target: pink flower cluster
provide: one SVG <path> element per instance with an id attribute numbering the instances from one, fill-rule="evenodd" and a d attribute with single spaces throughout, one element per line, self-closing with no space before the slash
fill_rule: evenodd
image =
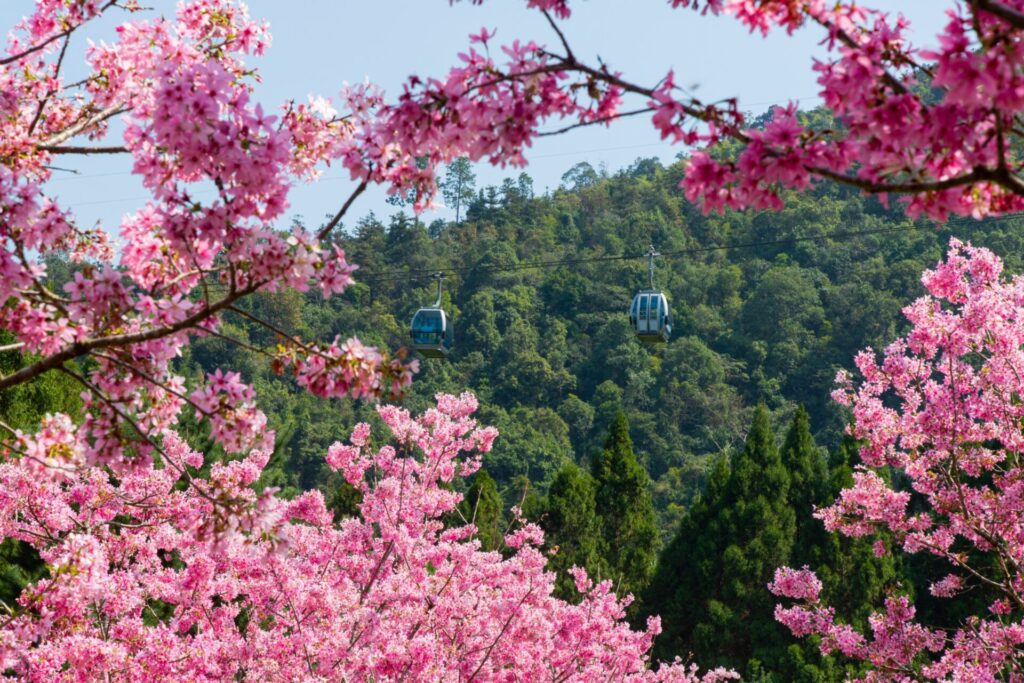
<path id="1" fill-rule="evenodd" d="M 533 680 L 713 683 L 737 677 L 723 669 L 700 675 L 692 665 L 674 664 L 650 671 L 647 653 L 660 624 L 653 618 L 645 631 L 631 631 L 609 581 L 594 585 L 580 569 L 575 572 L 583 597 L 577 606 L 555 598 L 536 526 L 508 554 L 481 551 L 472 526 L 447 528 L 441 518 L 453 514 L 461 498 L 449 484 L 474 472 L 498 433 L 472 419 L 476 398 L 438 395 L 437 406 L 416 417 L 395 406 L 380 406 L 379 415 L 394 437 L 394 444 L 371 449 L 369 425 L 357 425 L 348 444 L 332 445 L 327 461 L 363 493 L 359 516 L 334 522 L 320 492 L 308 492 L 290 501 L 253 490 L 267 459 L 266 451 L 256 450 L 241 460 L 213 464 L 209 475 L 182 489 L 175 484 L 203 464 L 203 458 L 170 431 L 163 438 L 164 466 L 137 467 L 114 479 L 106 469 L 82 464 L 73 438 L 57 423 L 40 433 L 32 455 L 0 464 L 0 527 L 4 538 L 18 538 L 37 548 L 48 566 L 47 576 L 28 587 L 0 624 L 0 666 L 22 680 L 221 681 L 243 677 L 267 681 L 404 680 Z M 231 375 L 211 377 L 208 396 L 229 395 L 244 403 L 246 392 Z M 39 476 L 40 468 L 60 467 L 60 476 Z"/>
<path id="2" fill-rule="evenodd" d="M 233 372 L 224 373 L 219 369 L 208 376 L 206 386 L 195 390 L 191 396 L 191 403 L 196 407 L 196 418 L 201 419 L 205 416 L 210 416 L 211 436 L 229 453 L 239 453 L 254 449 L 270 449 L 275 433 L 267 430 L 266 415 L 256 407 L 254 389 L 242 382 L 239 373 Z"/>

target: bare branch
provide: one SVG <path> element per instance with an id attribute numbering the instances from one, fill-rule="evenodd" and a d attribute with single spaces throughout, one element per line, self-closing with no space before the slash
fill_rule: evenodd
<path id="1" fill-rule="evenodd" d="M 261 318 L 234 306 L 230 306 L 228 310 L 241 316 L 257 324 L 262 326 L 276 334 L 284 340 L 298 344 L 304 347 L 305 345 L 298 341 L 298 335 L 291 334 L 284 330 Z"/>
<path id="2" fill-rule="evenodd" d="M 640 109 L 633 110 L 603 117 L 589 121 L 569 125 L 559 129 L 538 133 L 536 137 L 544 137 L 558 135 L 579 128 L 606 123 L 620 119 L 634 116 L 655 111 L 654 108 L 649 107 Z"/>
<path id="3" fill-rule="evenodd" d="M 83 119 L 56 135 L 43 142 L 44 143 L 38 147 L 43 148 L 57 146 L 83 132 L 89 128 L 113 117 L 129 111 L 129 108 L 120 104 L 116 104 L 102 110 L 94 115 Z"/>
<path id="4" fill-rule="evenodd" d="M 93 147 L 85 146 L 44 145 L 37 148 L 38 150 L 55 154 L 115 154 L 126 153 L 130 150 L 123 146 L 95 146 Z"/>
<path id="5" fill-rule="evenodd" d="M 200 328 L 196 328 L 201 330 L 208 335 L 223 340 L 250 351 L 266 356 L 272 359 L 276 358 L 273 354 L 265 350 L 224 334 L 211 330 Z"/>
<path id="6" fill-rule="evenodd" d="M 566 56 L 570 61 L 575 61 L 575 57 L 570 46 L 568 41 L 563 33 L 547 9 L 541 11 L 551 27 L 557 35 L 562 45 L 566 52 Z"/>

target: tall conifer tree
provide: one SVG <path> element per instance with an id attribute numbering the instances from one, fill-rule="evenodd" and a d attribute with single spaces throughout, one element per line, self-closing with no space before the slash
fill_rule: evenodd
<path id="1" fill-rule="evenodd" d="M 788 498 L 790 479 L 780 457 L 765 405 L 757 407 L 743 450 L 734 454 L 726 479 L 721 464 L 716 468 L 707 497 L 684 522 L 663 561 L 651 600 L 666 599 L 665 610 L 655 603 L 644 605 L 649 611 L 662 613 L 664 623 L 672 625 L 657 647 L 660 656 L 697 654 L 699 661 L 736 667 L 753 678 L 783 661 L 789 638 L 774 620 L 774 597 L 765 589 L 776 568 L 788 562 L 796 534 L 795 515 Z"/>
<path id="2" fill-rule="evenodd" d="M 796 567 L 807 566 L 821 570 L 824 576 L 831 577 L 825 593 L 845 589 L 840 584 L 848 579 L 857 580 L 849 573 L 859 574 L 857 567 L 866 561 L 871 562 L 870 543 L 861 542 L 852 555 L 850 540 L 828 532 L 821 521 L 813 516 L 815 509 L 830 504 L 839 490 L 833 490 L 829 460 L 815 442 L 811 433 L 809 415 L 801 404 L 793 416 L 780 453 L 783 464 L 790 476 L 789 501 L 794 511 L 796 528 L 794 545 L 788 565 Z M 814 642 L 807 640 L 789 643 L 784 657 L 775 659 L 774 670 L 778 680 L 805 683 L 837 682 L 845 679 L 848 672 L 843 669 L 838 658 L 823 656 Z M 870 574 L 871 568 L 860 567 Z"/>
<path id="3" fill-rule="evenodd" d="M 783 464 L 790 478 L 789 501 L 795 513 L 796 535 L 791 564 L 798 567 L 807 564 L 813 567 L 822 560 L 822 554 L 829 535 L 821 521 L 813 517 L 813 511 L 817 507 L 829 504 L 832 500 L 827 456 L 815 443 L 811 433 L 809 415 L 801 404 L 796 411 L 786 435 L 780 454 Z"/>
<path id="4" fill-rule="evenodd" d="M 638 598 L 653 576 L 656 565 L 659 540 L 648 475 L 637 461 L 629 434 L 629 425 L 624 413 L 620 409 L 614 417 L 603 450 L 592 459 L 592 473 L 595 483 L 597 513 L 601 520 L 605 563 L 619 594 L 631 593 Z"/>
<path id="5" fill-rule="evenodd" d="M 714 585 L 721 569 L 722 534 L 724 530 L 720 513 L 730 473 L 728 456 L 720 456 L 715 460 L 704 491 L 695 501 L 680 523 L 679 529 L 660 557 L 655 574 L 643 597 L 642 616 L 661 615 L 663 631 L 655 641 L 655 656 L 663 660 L 670 660 L 676 656 L 686 658 L 692 650 L 690 643 L 693 627 L 706 611 L 702 593 Z"/>

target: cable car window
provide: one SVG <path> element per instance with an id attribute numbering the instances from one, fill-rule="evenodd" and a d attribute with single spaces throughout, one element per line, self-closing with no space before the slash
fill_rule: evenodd
<path id="1" fill-rule="evenodd" d="M 414 343 L 419 344 L 439 344 L 443 336 L 443 327 L 441 315 L 439 311 L 421 311 L 415 318 L 412 331 Z"/>
<path id="2" fill-rule="evenodd" d="M 641 295 L 639 305 L 639 320 L 646 320 L 648 313 L 648 297 L 645 295 Z"/>

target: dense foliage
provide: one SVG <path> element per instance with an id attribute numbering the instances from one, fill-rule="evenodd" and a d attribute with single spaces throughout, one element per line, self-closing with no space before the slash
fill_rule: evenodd
<path id="1" fill-rule="evenodd" d="M 747 679 L 815 683 L 840 680 L 858 670 L 847 660 L 821 656 L 814 644 L 801 645 L 777 629 L 773 602 L 763 590 L 779 565 L 809 563 L 821 569 L 824 593 L 850 619 L 861 626 L 881 596 L 898 587 L 910 590 L 915 573 L 898 570 L 891 558 L 875 557 L 869 540 L 851 540 L 827 533 L 813 514 L 816 509 L 830 503 L 849 479 L 846 443 L 832 459 L 814 443 L 803 407 L 797 408 L 780 449 L 768 421 L 763 404 L 755 412 L 744 448 L 716 462 L 705 490 L 688 512 L 659 561 L 657 574 L 643 596 L 646 611 L 663 613 L 666 627 L 656 646 L 656 654 L 665 659 L 693 652 L 704 661 L 723 663 L 742 671 Z"/>

